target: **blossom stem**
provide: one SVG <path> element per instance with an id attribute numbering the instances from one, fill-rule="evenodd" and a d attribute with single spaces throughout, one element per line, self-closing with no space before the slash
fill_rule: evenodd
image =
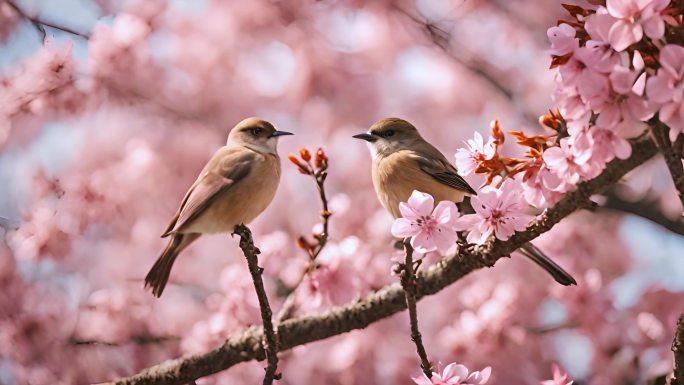
<path id="1" fill-rule="evenodd" d="M 673 145 L 668 136 L 669 128 L 664 124 L 655 118 L 651 129 L 656 142 L 664 158 L 666 164 L 668 168 L 682 205 L 684 208 L 684 168 L 681 157 L 681 152 L 677 154 Z M 675 146 L 679 148 L 679 143 Z"/>
<path id="2" fill-rule="evenodd" d="M 248 267 L 252 277 L 260 308 L 263 325 L 263 338 L 262 342 L 267 362 L 266 373 L 264 377 L 263 384 L 268 385 L 272 384 L 274 380 L 280 379 L 281 375 L 276 372 L 278 361 L 277 353 L 278 349 L 278 344 L 277 333 L 274 327 L 272 319 L 272 313 L 262 279 L 263 268 L 258 266 L 258 254 L 260 254 L 260 250 L 254 246 L 253 238 L 250 229 L 246 226 L 241 224 L 235 226 L 234 233 L 240 236 L 240 240 L 239 245 L 243 252 L 247 260 Z"/>
<path id="3" fill-rule="evenodd" d="M 405 259 L 401 276 L 401 282 L 405 296 L 406 304 L 408 309 L 410 321 L 411 339 L 415 343 L 417 352 L 421 362 L 421 369 L 428 378 L 432 378 L 432 366 L 428 359 L 426 351 L 422 341 L 422 337 L 418 327 L 416 302 L 417 283 L 413 266 L 413 249 L 407 237 L 404 241 Z"/>
<path id="4" fill-rule="evenodd" d="M 327 177 L 327 172 L 323 170 L 314 171 L 309 164 L 310 171 L 316 182 L 317 188 L 322 206 L 321 217 L 323 231 L 315 236 L 318 243 L 310 253 L 309 258 L 309 264 L 300 277 L 293 289 L 285 300 L 281 309 L 276 316 L 276 322 L 277 324 L 291 317 L 294 312 L 296 304 L 296 291 L 308 274 L 310 274 L 316 269 L 316 259 L 327 243 L 329 232 L 329 219 L 332 215 L 328 207 L 328 201 L 324 184 Z"/>

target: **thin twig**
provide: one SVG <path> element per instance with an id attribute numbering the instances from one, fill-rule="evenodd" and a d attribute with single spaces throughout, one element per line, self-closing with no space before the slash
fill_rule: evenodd
<path id="1" fill-rule="evenodd" d="M 652 132 L 658 146 L 659 147 L 669 171 L 681 202 L 684 209 L 684 168 L 681 157 L 681 150 L 679 150 L 679 154 L 675 153 L 672 143 L 669 138 L 669 127 L 662 123 L 656 118 L 654 118 L 651 127 Z M 678 142 L 677 147 L 681 146 Z"/>
<path id="2" fill-rule="evenodd" d="M 176 336 L 162 336 L 140 335 L 132 336 L 129 340 L 121 342 L 113 342 L 97 340 L 84 339 L 80 339 L 73 337 L 69 339 L 69 344 L 80 346 L 91 346 L 95 345 L 104 346 L 112 346 L 110 347 L 121 346 L 126 344 L 147 345 L 158 344 L 180 340 L 180 337 Z"/>
<path id="3" fill-rule="evenodd" d="M 453 38 L 452 34 L 426 18 L 417 16 L 399 6 L 395 6 L 396 10 L 418 25 L 420 25 L 431 42 L 439 48 L 459 65 L 469 72 L 475 75 L 484 81 L 515 107 L 519 109 L 524 118 L 531 123 L 537 123 L 536 117 L 528 111 L 524 111 L 516 100 L 516 92 L 512 89 L 508 88 L 501 80 L 496 77 L 491 68 L 491 65 L 485 61 L 472 58 L 468 59 L 464 59 L 466 48 L 458 44 Z"/>
<path id="4" fill-rule="evenodd" d="M 637 201 L 629 201 L 622 198 L 614 191 L 608 191 L 605 195 L 607 201 L 598 208 L 609 210 L 635 215 L 641 217 L 661 226 L 670 231 L 676 234 L 684 236 L 684 221 L 682 218 L 674 220 L 669 218 L 659 210 L 655 201 L 646 199 Z"/>
<path id="5" fill-rule="evenodd" d="M 22 18 L 30 22 L 36 29 L 41 35 L 42 40 L 45 41 L 47 35 L 45 30 L 45 26 L 46 27 L 54 29 L 77 36 L 81 37 L 87 40 L 91 37 L 85 33 L 77 31 L 73 29 L 44 20 L 36 16 L 32 16 L 28 14 L 24 11 L 16 4 L 10 0 L 5 0 L 6 3 Z"/>
<path id="6" fill-rule="evenodd" d="M 321 233 L 313 234 L 317 244 L 311 244 L 303 237 L 298 238 L 298 244 L 306 250 L 309 256 L 309 262 L 307 266 L 285 300 L 281 308 L 276 317 L 276 324 L 292 317 L 294 313 L 296 302 L 296 293 L 298 288 L 309 274 L 313 273 L 317 267 L 316 260 L 327 243 L 329 236 L 329 220 L 332 215 L 328 207 L 328 201 L 325 189 L 325 181 L 327 178 L 328 158 L 323 150 L 319 148 L 315 155 L 314 165 L 311 164 L 309 151 L 305 149 L 299 150 L 302 157 L 302 162 L 293 155 L 289 156 L 290 160 L 298 167 L 299 171 L 303 174 L 312 176 L 316 183 L 317 189 L 322 206 L 321 217 L 322 229 Z"/>
<path id="7" fill-rule="evenodd" d="M 627 160 L 612 160 L 601 174 L 592 180 L 579 184 L 575 190 L 566 194 L 557 204 L 543 212 L 525 231 L 516 233 L 506 241 L 493 240 L 472 250 L 466 250 L 458 255 L 447 257 L 429 268 L 427 272 L 418 274 L 416 278 L 420 289 L 417 293 L 416 300 L 440 291 L 473 271 L 494 265 L 497 261 L 531 240 L 548 231 L 556 224 L 575 211 L 589 205 L 591 196 L 600 193 L 617 182 L 627 173 L 651 158 L 657 153 L 657 147 L 649 137 L 631 140 L 633 151 Z M 285 321 L 278 326 L 280 351 L 339 335 L 353 330 L 365 328 L 376 322 L 406 309 L 406 303 L 403 289 L 399 283 L 394 283 L 342 307 L 335 307 L 319 315 L 303 316 Z M 241 336 L 227 341 L 222 346 L 209 352 L 166 361 L 130 377 L 115 380 L 112 384 L 123 385 L 181 385 L 196 379 L 216 373 L 242 362 L 264 359 L 263 332 L 253 327 L 244 331 Z"/>
<path id="8" fill-rule="evenodd" d="M 267 361 L 266 373 L 264 377 L 263 384 L 268 385 L 272 384 L 274 379 L 280 379 L 280 374 L 276 373 L 278 361 L 277 353 L 278 349 L 278 340 L 273 326 L 272 317 L 272 313 L 263 283 L 262 276 L 263 268 L 258 266 L 258 255 L 260 251 L 254 244 L 251 232 L 247 226 L 241 224 L 235 226 L 234 233 L 240 236 L 240 240 L 239 245 L 245 255 L 252 278 L 260 306 L 264 337 L 262 342 Z"/>
<path id="9" fill-rule="evenodd" d="M 684 312 L 682 312 L 678 319 L 674 338 L 671 349 L 674 355 L 674 377 L 672 378 L 671 385 L 684 385 Z"/>
<path id="10" fill-rule="evenodd" d="M 428 378 L 432 378 L 432 366 L 429 360 L 424 346 L 422 341 L 422 337 L 418 327 L 416 302 L 417 284 L 414 271 L 413 262 L 413 249 L 408 238 L 403 242 L 405 253 L 405 261 L 402 267 L 401 279 L 401 283 L 404 293 L 410 321 L 411 339 L 415 343 L 417 352 L 421 362 L 420 366 L 424 373 Z"/>

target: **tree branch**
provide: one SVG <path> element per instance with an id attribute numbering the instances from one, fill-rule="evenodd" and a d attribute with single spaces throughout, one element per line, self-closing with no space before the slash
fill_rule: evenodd
<path id="1" fill-rule="evenodd" d="M 22 18 L 30 22 L 36 29 L 41 35 L 42 40 L 45 41 L 46 35 L 45 27 L 54 29 L 77 36 L 81 37 L 85 39 L 89 39 L 91 37 L 88 34 L 74 30 L 74 29 L 43 20 L 36 16 L 32 16 L 28 14 L 24 11 L 13 1 L 9 0 L 4 1 Z"/>
<path id="2" fill-rule="evenodd" d="M 674 376 L 671 381 L 671 385 L 684 385 L 684 312 L 682 312 L 678 320 L 675 335 L 671 349 L 674 355 Z"/>
<path id="3" fill-rule="evenodd" d="M 411 340 L 415 343 L 417 352 L 421 362 L 420 367 L 428 378 L 432 378 L 432 366 L 429 360 L 424 346 L 422 342 L 422 337 L 418 327 L 416 300 L 417 284 L 413 264 L 413 249 L 408 238 L 403 241 L 405 253 L 405 261 L 401 269 L 401 283 L 405 296 L 406 304 L 409 312 L 411 335 Z"/>
<path id="4" fill-rule="evenodd" d="M 634 215 L 647 219 L 659 225 L 676 234 L 684 236 L 684 219 L 673 220 L 665 216 L 656 206 L 656 202 L 650 200 L 630 201 L 621 198 L 618 194 L 613 191 L 609 191 L 605 195 L 607 199 L 605 203 L 599 208 L 617 211 Z"/>
<path id="5" fill-rule="evenodd" d="M 647 136 L 632 141 L 632 155 L 626 160 L 614 159 L 598 177 L 578 185 L 577 189 L 568 193 L 553 207 L 544 211 L 524 232 L 518 232 L 506 241 L 492 239 L 486 244 L 473 249 L 463 249 L 458 255 L 447 257 L 430 267 L 428 271 L 417 275 L 417 299 L 436 293 L 468 274 L 484 267 L 491 267 L 501 258 L 508 255 L 521 246 L 548 231 L 562 219 L 579 209 L 590 205 L 590 196 L 601 192 L 618 181 L 627 173 L 655 155 L 658 151 L 655 143 Z M 406 303 L 401 285 L 396 282 L 345 306 L 333 308 L 319 315 L 300 317 L 288 320 L 279 325 L 278 330 L 281 351 L 348 332 L 352 330 L 365 328 L 373 323 L 406 309 Z M 220 347 L 207 353 L 170 360 L 149 368 L 131 377 L 115 380 L 113 384 L 125 385 L 136 384 L 163 384 L 170 385 L 187 383 L 204 376 L 219 372 L 241 362 L 264 359 L 264 351 L 262 347 L 263 331 L 253 327 L 244 331 L 241 336 L 227 341 Z"/>
<path id="6" fill-rule="evenodd" d="M 669 171 L 676 189 L 677 189 L 679 198 L 684 209 L 684 168 L 681 157 L 681 141 L 678 140 L 676 146 L 674 147 L 669 138 L 669 127 L 662 123 L 656 118 L 654 118 L 651 127 L 652 132 L 658 146 L 663 155 L 664 159 Z M 679 153 L 675 152 L 675 147 L 679 148 Z"/>
<path id="7" fill-rule="evenodd" d="M 278 361 L 277 353 L 278 349 L 278 343 L 272 320 L 272 313 L 265 290 L 262 279 L 263 268 L 258 266 L 258 259 L 259 249 L 254 246 L 253 240 L 251 232 L 247 226 L 241 224 L 235 226 L 234 233 L 240 235 L 240 240 L 239 245 L 245 255 L 254 284 L 260 307 L 264 333 L 263 346 L 267 361 L 266 373 L 263 381 L 263 385 L 268 385 L 272 384 L 274 379 L 279 379 L 280 375 L 276 373 Z"/>

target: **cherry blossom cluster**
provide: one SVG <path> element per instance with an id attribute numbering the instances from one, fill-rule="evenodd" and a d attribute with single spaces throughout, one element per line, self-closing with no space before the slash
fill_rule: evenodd
<path id="1" fill-rule="evenodd" d="M 684 131 L 684 29 L 682 22 L 684 7 L 681 3 L 667 0 L 607 0 L 592 10 L 573 5 L 563 5 L 572 17 L 547 30 L 551 42 L 552 68 L 558 69 L 553 97 L 559 108 L 540 118 L 540 124 L 552 133 L 530 136 L 522 132 L 509 132 L 517 138 L 517 143 L 528 148 L 524 158 L 509 158 L 500 156 L 498 151 L 504 140 L 497 121 L 492 124 L 492 135 L 486 142 L 479 133 L 456 153 L 456 163 L 461 174 L 480 173 L 488 175 L 486 183 L 490 184 L 519 174 L 528 203 L 538 207 L 546 207 L 556 202 L 562 193 L 572 190 L 577 183 L 597 176 L 613 158 L 625 159 L 632 153 L 628 139 L 644 133 L 648 127 L 646 122 L 655 117 L 669 126 L 671 141 Z"/>
<path id="2" fill-rule="evenodd" d="M 396 237 L 410 237 L 412 246 L 416 252 L 423 253 L 438 251 L 442 256 L 453 250 L 457 239 L 457 231 L 468 231 L 467 242 L 483 245 L 492 235 L 501 240 L 506 240 L 517 231 L 524 230 L 534 217 L 525 213 L 527 205 L 522 197 L 522 191 L 519 184 L 506 180 L 498 189 L 487 185 L 477 196 L 473 196 L 471 200 L 475 213 L 459 216 L 458 210 L 455 203 L 450 201 L 439 202 L 435 208 L 433 196 L 422 192 L 414 191 L 408 201 L 400 203 L 400 210 L 402 217 L 395 220 L 392 225 L 391 232 Z"/>

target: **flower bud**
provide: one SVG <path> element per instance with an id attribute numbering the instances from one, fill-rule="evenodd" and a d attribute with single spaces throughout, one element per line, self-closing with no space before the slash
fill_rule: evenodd
<path id="1" fill-rule="evenodd" d="M 308 149 L 304 148 L 303 148 L 299 150 L 300 156 L 303 160 L 307 162 L 311 160 L 311 155 Z"/>

